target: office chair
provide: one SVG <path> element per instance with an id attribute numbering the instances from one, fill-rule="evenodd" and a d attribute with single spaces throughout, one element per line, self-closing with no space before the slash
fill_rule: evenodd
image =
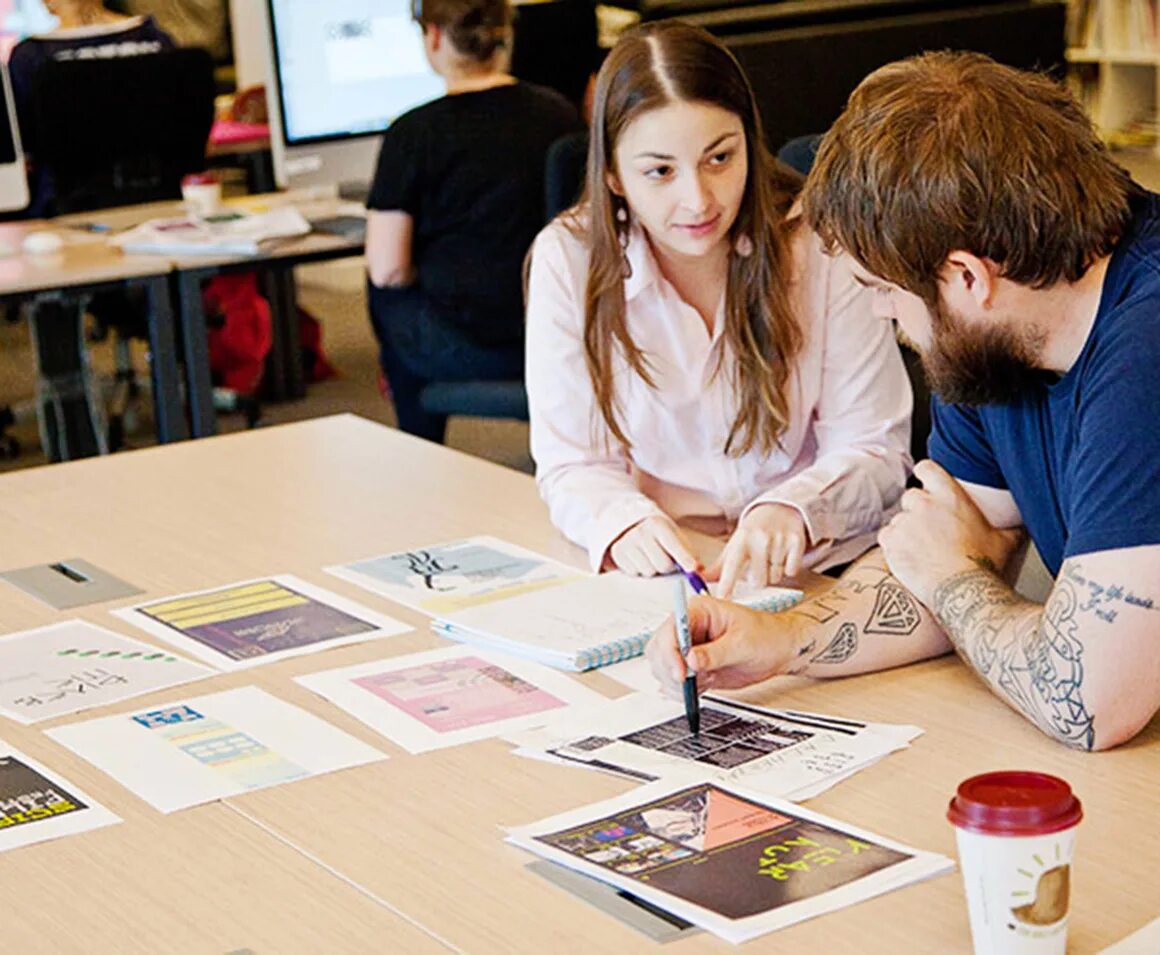
<path id="1" fill-rule="evenodd" d="M 121 205 L 179 199 L 184 175 L 204 170 L 206 146 L 214 115 L 215 87 L 211 57 L 201 49 L 180 49 L 106 60 L 73 60 L 47 63 L 37 74 L 33 90 L 28 135 L 33 161 L 54 186 L 50 214 L 75 213 Z M 51 311 L 55 337 L 68 341 L 67 353 L 83 352 L 82 323 L 86 308 L 96 320 L 99 338 L 113 332 L 117 368 L 107 434 L 84 439 L 74 434 L 70 457 L 117 449 L 123 440 L 126 411 L 141 389 L 130 362 L 128 339 L 145 335 L 147 305 L 142 296 L 115 291 L 70 304 L 70 308 Z M 70 416 L 100 423 L 99 417 L 79 407 L 85 396 L 74 390 L 68 403 L 76 406 Z M 239 403 L 237 395 L 223 394 L 223 410 Z M 258 416 L 243 400 L 250 421 Z"/>

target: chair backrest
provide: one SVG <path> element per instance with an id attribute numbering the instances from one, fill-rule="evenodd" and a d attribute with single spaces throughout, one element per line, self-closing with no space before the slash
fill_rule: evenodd
<path id="1" fill-rule="evenodd" d="M 579 200 L 584 184 L 589 138 L 587 130 L 560 137 L 550 146 L 545 158 L 545 205 L 546 221 L 550 222 L 560 213 L 572 207 Z"/>
<path id="2" fill-rule="evenodd" d="M 210 54 L 198 49 L 179 49 L 157 53 L 101 60 L 51 61 L 39 70 L 33 83 L 31 116 L 35 127 L 35 162 L 51 175 L 56 192 L 56 212 L 61 213 L 179 197 L 182 176 L 204 169 L 206 145 L 214 114 L 214 79 Z"/>

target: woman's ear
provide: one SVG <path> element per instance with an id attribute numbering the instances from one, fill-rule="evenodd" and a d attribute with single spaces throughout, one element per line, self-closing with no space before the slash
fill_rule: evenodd
<path id="1" fill-rule="evenodd" d="M 624 191 L 619 179 L 614 172 L 609 171 L 605 173 L 605 180 L 608 187 L 613 194 L 624 199 Z"/>

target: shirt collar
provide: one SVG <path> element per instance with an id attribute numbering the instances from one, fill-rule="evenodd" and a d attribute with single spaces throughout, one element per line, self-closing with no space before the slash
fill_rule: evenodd
<path id="1" fill-rule="evenodd" d="M 624 287 L 626 300 L 630 301 L 647 288 L 655 285 L 660 276 L 660 269 L 643 229 L 634 221 L 630 226 L 627 246 L 624 253 L 631 273 L 625 279 Z"/>

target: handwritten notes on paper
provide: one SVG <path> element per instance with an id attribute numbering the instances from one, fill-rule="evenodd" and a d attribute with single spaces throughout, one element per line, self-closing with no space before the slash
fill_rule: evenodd
<path id="1" fill-rule="evenodd" d="M 0 638 L 0 714 L 26 724 L 74 713 L 215 675 L 215 670 L 85 621 L 73 620 Z"/>

